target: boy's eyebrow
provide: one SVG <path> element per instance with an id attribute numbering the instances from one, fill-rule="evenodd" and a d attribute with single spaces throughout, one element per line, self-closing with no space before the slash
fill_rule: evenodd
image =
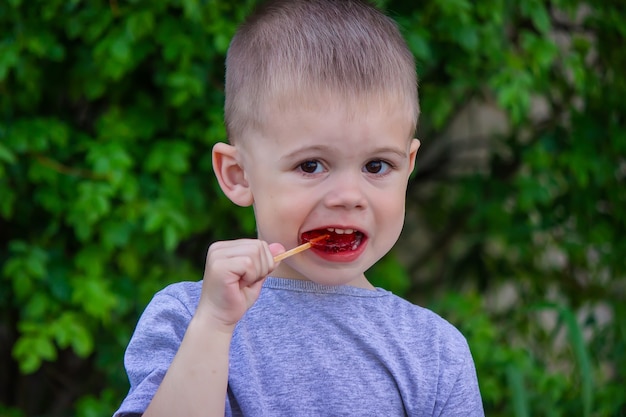
<path id="1" fill-rule="evenodd" d="M 296 158 L 302 154 L 313 152 L 320 152 L 324 151 L 329 152 L 333 152 L 334 148 L 330 146 L 320 145 L 311 145 L 309 146 L 304 146 L 300 148 L 296 149 L 281 157 L 281 159 L 291 159 Z M 407 149 L 389 146 L 383 146 L 374 149 L 369 153 L 373 154 L 390 153 L 396 154 L 400 157 L 405 158 L 408 156 L 408 147 Z"/>
<path id="2" fill-rule="evenodd" d="M 329 149 L 329 147 L 328 146 L 318 145 L 308 145 L 296 149 L 281 157 L 281 159 L 291 159 L 298 156 L 303 153 L 306 153 L 314 151 L 324 151 Z"/>

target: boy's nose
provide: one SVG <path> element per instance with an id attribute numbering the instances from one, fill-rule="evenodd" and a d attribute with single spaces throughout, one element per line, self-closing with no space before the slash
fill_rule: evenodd
<path id="1" fill-rule="evenodd" d="M 325 204 L 331 208 L 343 208 L 347 209 L 364 208 L 368 205 L 364 190 L 365 185 L 359 175 L 354 175 L 342 173 L 337 175 L 329 185 L 329 189 L 325 197 Z"/>

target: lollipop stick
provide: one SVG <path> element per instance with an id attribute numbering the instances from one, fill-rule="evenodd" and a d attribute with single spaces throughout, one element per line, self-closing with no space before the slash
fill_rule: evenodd
<path id="1" fill-rule="evenodd" d="M 329 235 L 322 235 L 311 240 L 287 251 L 277 255 L 273 258 L 275 262 L 278 262 L 303 251 L 309 249 L 313 243 L 326 239 Z"/>

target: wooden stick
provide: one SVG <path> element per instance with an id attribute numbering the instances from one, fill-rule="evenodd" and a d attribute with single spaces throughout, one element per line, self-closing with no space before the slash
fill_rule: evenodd
<path id="1" fill-rule="evenodd" d="M 311 240 L 287 251 L 275 256 L 274 258 L 274 262 L 278 262 L 303 251 L 309 249 L 313 243 L 323 240 L 329 237 L 328 235 L 322 235 Z"/>

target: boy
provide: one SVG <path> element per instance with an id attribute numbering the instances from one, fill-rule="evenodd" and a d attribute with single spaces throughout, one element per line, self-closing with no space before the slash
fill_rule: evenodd
<path id="1" fill-rule="evenodd" d="M 233 39 L 227 56 L 225 119 L 230 144 L 220 143 L 213 148 L 213 167 L 222 190 L 236 205 L 253 206 L 259 238 L 214 243 L 208 250 L 203 282 L 175 284 L 156 294 L 141 318 L 126 353 L 125 362 L 132 388 L 115 416 L 143 415 L 148 416 L 483 416 L 483 411 L 474 366 L 466 341 L 458 331 L 438 316 L 371 285 L 363 273 L 393 247 L 403 226 L 406 185 L 420 144 L 413 136 L 419 111 L 414 61 L 394 23 L 373 7 L 359 0 L 287 0 L 268 3 L 245 22 Z M 292 247 L 321 236 L 327 236 L 306 251 L 279 262 L 273 257 Z"/>

